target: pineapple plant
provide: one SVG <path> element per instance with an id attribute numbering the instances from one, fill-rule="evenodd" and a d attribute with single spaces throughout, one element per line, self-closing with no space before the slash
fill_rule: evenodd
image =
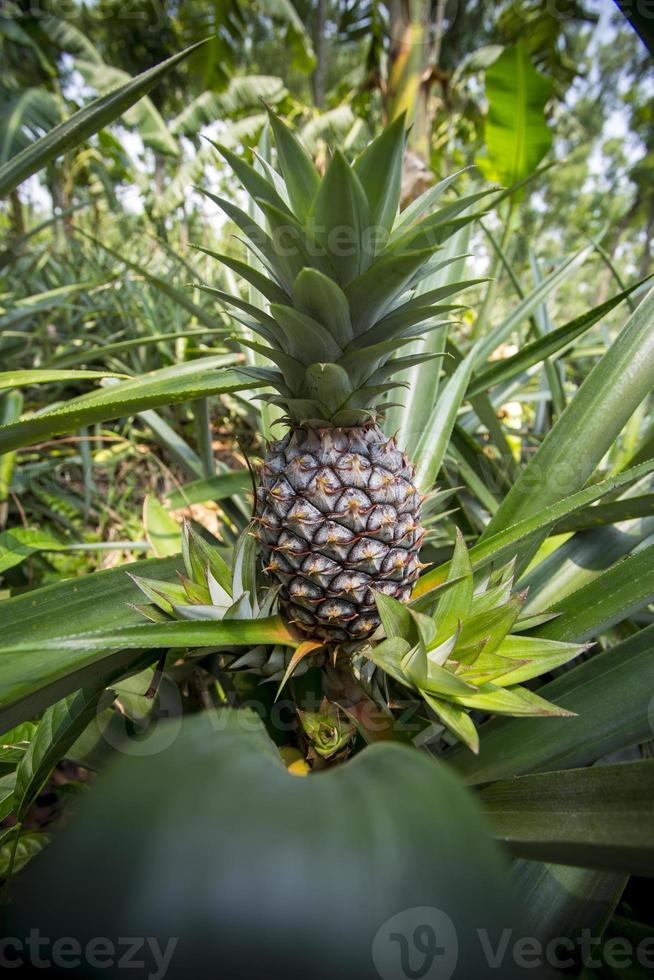
<path id="1" fill-rule="evenodd" d="M 476 280 L 421 291 L 421 282 L 444 264 L 438 252 L 451 234 L 476 217 L 469 208 L 491 190 L 487 188 L 443 204 L 439 200 L 454 178 L 443 181 L 399 214 L 406 123 L 401 116 L 370 144 L 351 165 L 340 151 L 335 151 L 323 177 L 289 129 L 271 112 L 280 175 L 264 159 L 257 170 L 223 146 L 216 146 L 252 198 L 251 213 L 205 191 L 246 236 L 253 256 L 252 265 L 210 252 L 243 277 L 267 303 L 267 309 L 209 286 L 204 287 L 233 309 L 247 332 L 238 341 L 266 363 L 250 365 L 244 372 L 274 391 L 260 396 L 282 410 L 287 433 L 268 444 L 258 489 L 254 533 L 260 542 L 264 568 L 278 586 L 281 605 L 289 621 L 312 637 L 331 645 L 368 638 L 380 624 L 374 596 L 378 593 L 407 603 L 422 566 L 418 555 L 425 534 L 420 522 L 421 495 L 414 483 L 414 467 L 395 439 L 384 434 L 379 421 L 403 370 L 439 355 L 419 351 L 402 355 L 403 348 L 444 325 L 453 295 Z"/>

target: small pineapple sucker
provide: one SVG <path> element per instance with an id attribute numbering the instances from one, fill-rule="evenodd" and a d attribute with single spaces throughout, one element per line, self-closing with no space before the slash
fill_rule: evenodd
<path id="1" fill-rule="evenodd" d="M 375 590 L 407 602 L 420 568 L 418 554 L 424 534 L 419 521 L 421 498 L 413 482 L 414 468 L 392 438 L 388 438 L 376 423 L 346 427 L 295 427 L 280 441 L 269 443 L 258 492 L 257 534 L 262 545 L 264 569 L 280 584 L 281 604 L 289 620 L 310 635 L 332 643 L 357 640 L 369 636 L 379 624 L 374 599 Z"/>

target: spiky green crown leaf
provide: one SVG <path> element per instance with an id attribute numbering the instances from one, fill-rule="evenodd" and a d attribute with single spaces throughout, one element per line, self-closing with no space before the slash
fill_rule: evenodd
<path id="1" fill-rule="evenodd" d="M 335 152 L 322 178 L 299 142 L 275 115 L 270 112 L 280 173 L 263 160 L 256 169 L 224 147 L 216 146 L 253 200 L 259 220 L 227 201 L 203 190 L 244 233 L 259 268 L 216 253 L 209 253 L 241 275 L 270 305 L 265 310 L 211 286 L 200 287 L 234 308 L 233 316 L 248 330 L 238 341 L 271 361 L 274 367 L 249 367 L 246 372 L 276 392 L 262 397 L 283 408 L 293 423 L 313 422 L 345 427 L 366 422 L 387 392 L 401 384 L 393 377 L 402 370 L 435 356 L 426 352 L 399 357 L 397 352 L 427 331 L 444 326 L 443 316 L 457 307 L 442 302 L 478 280 L 471 280 L 421 294 L 421 282 L 440 265 L 433 257 L 450 235 L 479 215 L 469 213 L 472 205 L 493 188 L 462 196 L 433 211 L 452 178 L 431 189 L 398 216 L 405 139 L 404 118 L 397 119 L 350 165 L 340 150 Z"/>
<path id="2" fill-rule="evenodd" d="M 514 561 L 482 578 L 475 577 L 464 539 L 459 532 L 447 580 L 433 594 L 425 613 L 378 592 L 375 597 L 382 623 L 378 632 L 357 651 L 364 663 L 371 663 L 400 686 L 389 701 L 397 700 L 397 691 L 410 691 L 423 700 L 443 726 L 476 753 L 480 742 L 470 711 L 509 716 L 564 716 L 570 713 L 544 699 L 523 684 L 570 661 L 586 649 L 585 645 L 555 641 L 532 635 L 528 632 L 549 616 L 523 614 L 526 593 L 514 592 Z M 253 538 L 245 531 L 236 547 L 232 574 L 221 555 L 187 524 L 183 529 L 183 555 L 186 573 L 177 584 L 131 576 L 150 603 L 137 608 L 151 621 L 185 620 L 224 621 L 270 616 L 277 593 L 271 589 L 262 601 L 256 583 L 256 563 L 244 574 L 254 555 Z M 298 676 L 317 660 L 324 660 L 324 649 L 319 641 L 308 640 L 291 650 L 276 646 L 272 635 L 269 648 L 257 646 L 232 660 L 228 669 L 249 671 L 279 683 L 278 694 L 291 676 Z M 331 709 L 304 716 L 302 724 L 318 753 L 328 756 L 340 749 L 352 730 L 328 723 Z M 380 706 L 387 712 L 389 705 L 383 700 Z"/>

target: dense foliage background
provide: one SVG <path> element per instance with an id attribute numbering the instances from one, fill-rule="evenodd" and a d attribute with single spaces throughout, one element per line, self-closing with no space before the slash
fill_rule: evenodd
<path id="1" fill-rule="evenodd" d="M 406 372 L 408 408 L 389 408 L 386 423 L 415 458 L 426 490 L 439 486 L 426 504 L 425 599 L 463 559 L 454 546 L 461 531 L 476 571 L 489 567 L 482 587 L 504 596 L 514 579 L 530 592 L 522 629 L 568 645 L 533 688 L 576 717 L 497 721 L 498 701 L 473 708 L 483 752 L 459 715 L 411 739 L 398 723 L 379 740 L 409 741 L 449 760 L 462 781 L 476 787 L 497 836 L 512 847 L 514 879 L 530 898 L 528 926 L 544 940 L 587 927 L 637 941 L 654 925 L 644 877 L 654 869 L 649 807 L 654 796 L 650 646 L 654 620 L 654 426 L 651 377 L 651 282 L 654 235 L 654 60 L 620 8 L 607 0 L 587 2 L 434 0 L 244 0 L 45 2 L 3 0 L 0 4 L 0 411 L 0 591 L 0 853 L 0 878 L 7 880 L 41 851 L 112 750 L 171 698 L 187 715 L 253 698 L 292 773 L 329 768 L 377 737 L 337 707 L 348 686 L 325 667 L 325 701 L 303 713 L 291 739 L 270 729 L 276 686 L 290 676 L 293 641 L 247 577 L 254 551 L 236 548 L 231 596 L 252 595 L 233 649 L 193 659 L 215 645 L 210 633 L 166 621 L 175 602 L 206 603 L 206 542 L 215 535 L 227 555 L 249 523 L 252 481 L 277 417 L 234 374 L 247 358 L 232 338 L 239 319 L 201 285 L 245 295 L 237 263 L 249 255 L 238 228 L 201 191 L 247 206 L 245 192 L 210 141 L 218 141 L 260 168 L 272 159 L 267 106 L 289 122 L 323 173 L 336 145 L 351 159 L 403 111 L 410 125 L 401 206 L 459 170 L 451 195 L 473 193 L 483 180 L 506 190 L 446 247 L 467 287 L 448 334 L 442 377 L 417 367 Z M 419 847 L 435 861 L 462 846 L 455 818 L 479 837 L 479 863 L 488 882 L 498 877 L 464 788 L 443 772 L 427 792 L 421 758 L 380 755 L 335 775 L 348 833 L 366 835 L 349 795 L 363 786 L 369 804 L 403 819 L 387 788 L 398 765 L 415 806 L 419 846 L 403 851 L 407 881 Z M 231 720 L 214 760 L 216 780 L 236 778 L 233 752 L 250 759 L 274 805 L 271 840 L 294 820 L 304 860 L 312 861 L 314 838 L 302 833 L 320 807 L 317 796 L 298 796 L 260 760 L 260 733 L 241 740 Z M 177 54 L 146 95 L 31 166 L 21 153 L 91 101 Z M 192 755 L 204 739 L 194 718 L 170 763 L 193 757 L 182 788 L 195 794 L 206 763 Z M 443 798 L 454 802 L 439 854 L 422 814 Z M 121 567 L 155 556 L 166 585 L 141 576 L 148 607 Z M 145 656 L 110 630 L 140 623 L 143 612 L 150 620 Z M 537 473 L 544 466 L 534 507 L 516 505 L 515 483 Z M 256 836 L 258 812 L 232 810 L 222 801 L 214 821 L 242 822 Z M 113 697 L 74 695 L 94 672 Z M 97 796 L 96 834 L 111 833 L 109 810 Z M 123 869 L 141 858 L 136 830 L 122 853 Z M 263 889 L 269 855 L 265 840 L 254 847 Z M 147 771 L 153 787 L 168 780 L 164 756 Z M 298 670 L 292 695 L 300 704 L 312 677 Z M 583 977 L 617 977 L 609 963 L 595 972 L 575 958 Z M 514 776 L 531 781 L 517 803 L 511 797 Z M 161 853 L 176 846 L 171 815 L 165 831 Z M 231 255 L 234 268 L 214 262 L 211 251 Z M 121 577 L 92 579 L 89 573 L 113 568 Z M 378 690 L 357 677 L 372 704 Z M 56 856 L 49 870 L 55 881 L 64 866 Z M 209 787 L 196 810 L 214 806 Z M 81 907 L 84 881 L 70 892 Z"/>

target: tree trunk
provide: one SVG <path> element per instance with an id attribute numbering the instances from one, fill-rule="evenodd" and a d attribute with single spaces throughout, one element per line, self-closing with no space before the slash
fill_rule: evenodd
<path id="1" fill-rule="evenodd" d="M 312 80 L 313 93 L 315 106 L 319 109 L 324 108 L 327 65 L 327 47 L 325 33 L 327 10 L 327 0 L 318 0 L 314 38 L 314 50 L 316 58 L 316 67 L 313 73 Z"/>
<path id="2" fill-rule="evenodd" d="M 413 123 L 422 74 L 426 39 L 426 25 L 429 5 L 422 0 L 393 0 L 390 4 L 390 33 L 389 64 L 385 111 L 387 122 L 391 122 L 403 112 L 407 113 L 407 123 Z"/>

